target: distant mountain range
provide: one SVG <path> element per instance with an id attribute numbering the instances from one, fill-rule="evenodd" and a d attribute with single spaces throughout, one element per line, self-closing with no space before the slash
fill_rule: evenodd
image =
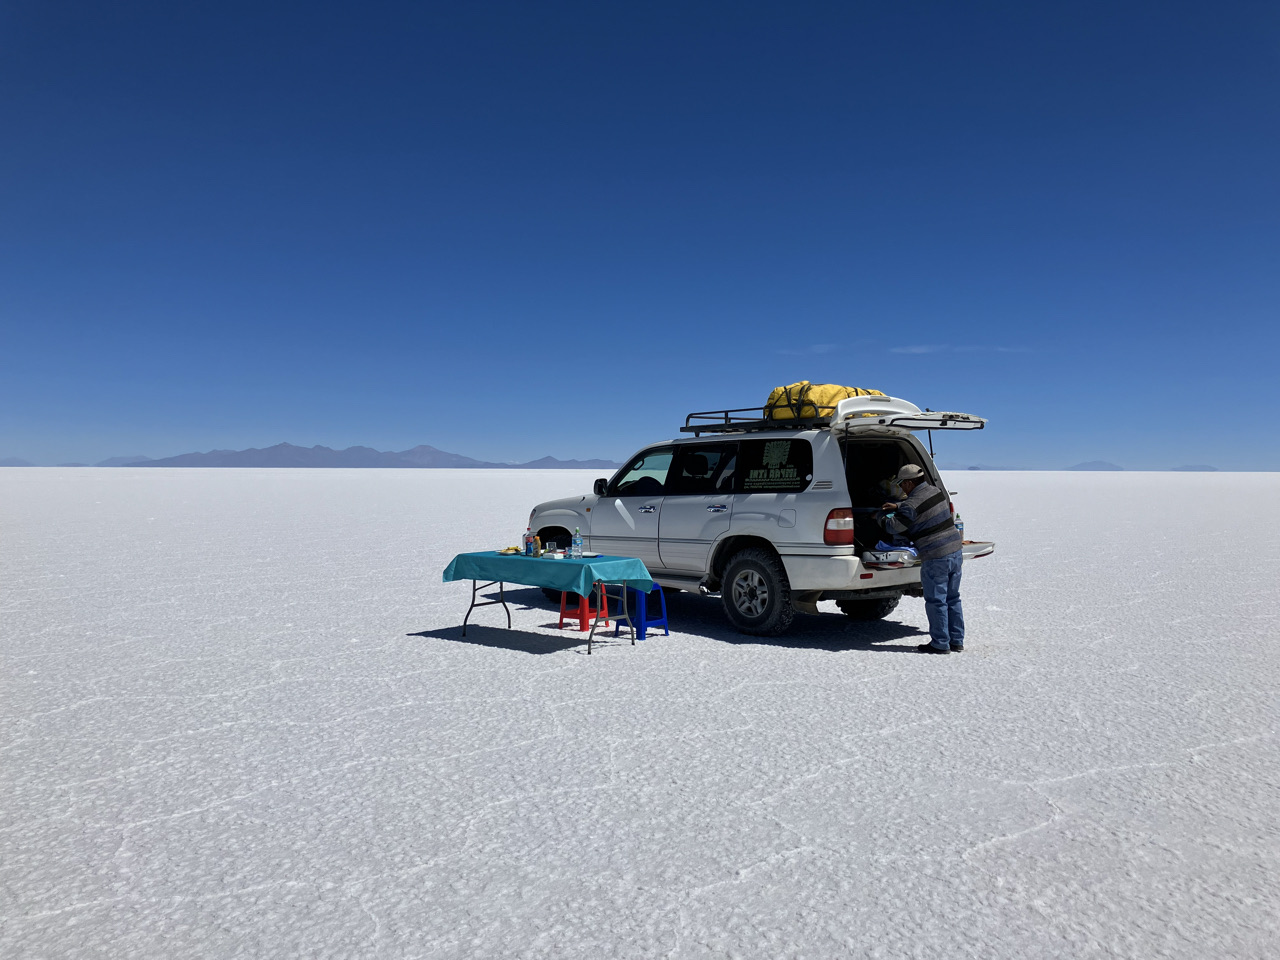
<path id="1" fill-rule="evenodd" d="M 612 470 L 621 465 L 607 460 L 560 460 L 550 457 L 523 463 L 500 463 L 481 461 L 423 445 L 401 452 L 382 452 L 369 447 L 357 446 L 336 450 L 323 446 L 304 447 L 282 443 L 266 448 L 254 448 L 238 451 L 218 450 L 202 453 L 197 452 L 157 459 L 142 456 L 110 458 L 95 465 L 107 467 L 258 467 L 281 468 L 472 468 L 495 469 L 591 469 Z"/>
<path id="2" fill-rule="evenodd" d="M 1066 469 L 1074 471 L 1122 471 L 1126 468 L 1104 461 L 1088 461 Z M 1208 465 L 1187 465 L 1169 468 L 1170 472 L 1217 472 L 1218 468 Z"/>
<path id="3" fill-rule="evenodd" d="M 1124 471 L 1123 467 L 1104 461 L 1089 461 L 1066 468 L 1071 471 Z"/>
<path id="4" fill-rule="evenodd" d="M 219 450 L 155 459 L 142 455 L 114 457 L 93 465 L 99 467 L 213 467 L 366 468 L 468 468 L 491 469 L 577 469 L 616 470 L 621 464 L 603 459 L 559 460 L 549 456 L 523 463 L 501 463 L 481 461 L 423 445 L 402 452 L 384 452 L 358 445 L 338 451 L 324 446 L 303 447 L 282 443 L 271 447 L 237 451 Z M 1124 471 L 1123 467 L 1104 461 L 1090 461 L 1063 469 L 1071 471 Z M 939 462 L 938 466 L 945 470 L 1021 470 L 1027 468 Z M 1218 468 L 1208 465 L 1186 465 L 1167 469 L 1177 472 L 1215 472 Z M 36 464 L 17 458 L 0 458 L 0 467 L 30 467 Z M 59 467 L 86 466 L 78 463 L 63 463 Z"/>
<path id="5" fill-rule="evenodd" d="M 1030 469 L 1023 467 L 993 466 L 982 464 L 968 466 L 953 462 L 941 462 L 937 464 L 941 470 L 999 471 L 1016 471 Z M 1090 461 L 1064 468 L 1065 471 L 1125 471 L 1124 467 L 1105 461 Z M 1166 469 L 1167 472 L 1217 472 L 1219 468 L 1208 465 L 1186 465 Z"/>

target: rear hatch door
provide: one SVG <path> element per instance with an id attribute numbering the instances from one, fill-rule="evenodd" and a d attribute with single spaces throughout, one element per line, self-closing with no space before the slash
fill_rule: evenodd
<path id="1" fill-rule="evenodd" d="M 922 410 L 910 402 L 899 398 L 870 396 L 849 398 L 840 402 L 832 419 L 831 432 L 841 435 L 855 435 L 861 433 L 894 433 L 921 430 L 967 430 L 984 429 L 987 420 L 966 413 Z"/>

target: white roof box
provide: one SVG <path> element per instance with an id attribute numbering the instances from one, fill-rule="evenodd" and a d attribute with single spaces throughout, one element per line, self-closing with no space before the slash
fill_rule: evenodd
<path id="1" fill-rule="evenodd" d="M 898 398 L 882 396 L 859 396 L 838 401 L 832 421 L 832 431 L 839 433 L 896 433 L 917 430 L 960 430 L 983 429 L 987 423 L 985 419 L 962 413 L 950 412 L 924 411 L 909 401 Z"/>

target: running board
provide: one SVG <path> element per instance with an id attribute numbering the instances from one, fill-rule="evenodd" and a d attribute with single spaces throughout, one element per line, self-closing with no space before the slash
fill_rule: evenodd
<path id="1" fill-rule="evenodd" d="M 663 587 L 668 587 L 698 594 L 707 592 L 701 588 L 705 581 L 703 577 L 686 577 L 661 573 L 650 573 L 653 581 Z"/>

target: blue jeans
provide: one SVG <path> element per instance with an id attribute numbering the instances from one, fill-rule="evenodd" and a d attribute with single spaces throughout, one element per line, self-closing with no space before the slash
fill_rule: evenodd
<path id="1" fill-rule="evenodd" d="M 958 551 L 940 558 L 926 560 L 921 563 L 921 580 L 932 646 L 939 649 L 953 649 L 964 646 L 964 622 L 959 591 L 962 569 L 962 551 Z"/>

